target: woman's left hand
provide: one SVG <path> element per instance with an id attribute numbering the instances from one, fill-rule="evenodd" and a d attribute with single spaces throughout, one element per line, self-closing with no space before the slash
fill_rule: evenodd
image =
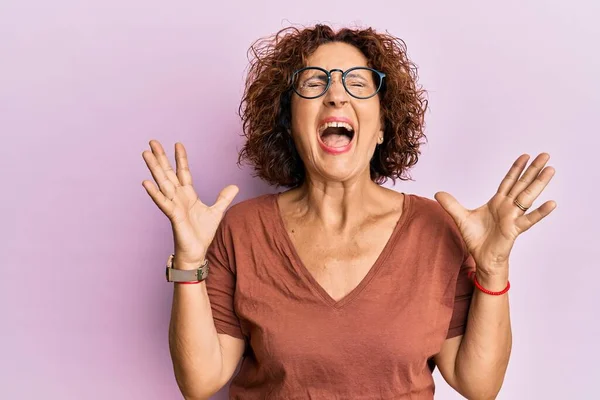
<path id="1" fill-rule="evenodd" d="M 521 177 L 530 155 L 523 154 L 515 162 L 501 183 L 496 194 L 485 205 L 473 210 L 466 209 L 452 196 L 445 192 L 437 192 L 434 197 L 448 213 L 452 216 L 460 231 L 469 251 L 476 263 L 478 271 L 490 276 L 507 276 L 509 254 L 517 237 L 551 213 L 556 207 L 556 201 L 547 201 L 535 210 L 527 214 L 516 205 L 515 200 L 522 205 L 529 208 L 542 192 L 554 175 L 555 171 L 552 167 L 544 167 L 550 157 L 548 153 L 540 153 Z"/>

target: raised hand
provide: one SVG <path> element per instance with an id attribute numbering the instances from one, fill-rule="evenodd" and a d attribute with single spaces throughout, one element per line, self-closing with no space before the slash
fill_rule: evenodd
<path id="1" fill-rule="evenodd" d="M 457 225 L 467 246 L 479 269 L 485 269 L 485 273 L 494 274 L 506 272 L 510 252 L 517 237 L 551 213 L 556 207 L 556 201 L 547 201 L 529 214 L 524 213 L 540 195 L 552 178 L 555 172 L 554 168 L 545 166 L 550 157 L 546 152 L 538 155 L 522 176 L 530 156 L 523 154 L 514 163 L 505 177 L 500 184 L 496 194 L 485 204 L 475 210 L 468 210 L 458 203 L 450 194 L 443 192 L 436 193 L 435 198 L 452 217 Z"/>
<path id="2" fill-rule="evenodd" d="M 203 260 L 207 249 L 213 239 L 225 211 L 238 192 L 237 186 L 231 185 L 224 188 L 220 193 L 215 203 L 211 206 L 205 205 L 199 198 L 193 186 L 186 151 L 182 143 L 175 143 L 176 172 L 172 168 L 161 144 L 155 140 L 150 140 L 151 151 L 145 150 L 142 155 L 156 183 L 145 179 L 142 184 L 151 198 L 163 213 L 169 218 L 173 230 L 175 253 L 174 267 L 181 269 L 196 269 Z"/>

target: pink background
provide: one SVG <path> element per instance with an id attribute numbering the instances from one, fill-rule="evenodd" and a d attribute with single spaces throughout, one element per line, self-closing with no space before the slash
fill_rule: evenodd
<path id="1" fill-rule="evenodd" d="M 236 114 L 247 64 L 246 51 L 252 41 L 293 23 L 329 22 L 340 25 L 370 25 L 404 38 L 430 96 L 427 131 L 430 140 L 413 175 L 417 182 L 399 183 L 395 189 L 431 197 L 438 190 L 447 190 L 466 206 L 474 208 L 487 201 L 518 154 L 549 152 L 557 175 L 535 206 L 553 198 L 559 205 L 553 214 L 519 239 L 511 259 L 511 300 L 515 347 L 500 399 L 586 399 L 595 397 L 599 352 L 599 268 L 598 165 L 600 86 L 599 23 L 600 4 L 596 1 L 507 1 L 493 5 L 475 1 L 430 2 L 302 1 L 167 2 L 161 1 L 4 0 L 0 6 L 0 187 L 2 276 L 0 280 L 1 327 L 0 354 L 0 397 L 6 399 L 181 399 L 173 376 L 167 342 L 172 286 L 164 281 L 164 262 L 172 249 L 171 227 L 140 185 L 149 175 L 140 156 L 150 138 L 160 139 L 172 154 L 174 141 L 182 141 L 187 147 L 200 197 L 211 203 L 221 187 L 233 182 L 242 188 L 237 201 L 272 190 L 235 165 L 240 142 L 240 122 Z M 438 399 L 459 399 L 436 373 Z M 226 389 L 214 398 L 225 399 Z"/>

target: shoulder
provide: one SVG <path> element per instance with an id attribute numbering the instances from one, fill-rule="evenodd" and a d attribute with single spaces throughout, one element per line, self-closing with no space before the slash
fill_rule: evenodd
<path id="1" fill-rule="evenodd" d="M 274 208 L 276 199 L 274 194 L 265 194 L 259 196 L 241 201 L 231 206 L 226 211 L 223 217 L 222 224 L 226 229 L 231 230 L 247 229 L 247 228 L 272 221 L 274 216 Z"/>
<path id="2" fill-rule="evenodd" d="M 411 205 L 413 216 L 413 223 L 419 224 L 420 228 L 428 232 L 432 238 L 444 238 L 454 245 L 464 249 L 464 243 L 458 227 L 448 212 L 434 199 L 418 195 L 411 194 Z"/>
<path id="3" fill-rule="evenodd" d="M 413 212 L 418 217 L 425 220 L 429 223 L 442 224 L 447 224 L 450 222 L 454 223 L 451 217 L 436 200 L 426 197 L 414 194 L 410 194 Z"/>
<path id="4" fill-rule="evenodd" d="M 272 206 L 275 200 L 273 196 L 268 194 L 241 201 L 229 207 L 225 212 L 215 234 L 214 240 L 212 241 L 210 249 L 218 248 L 223 253 L 227 252 L 233 260 L 233 248 L 242 249 L 246 249 L 266 237 L 264 233 L 272 231 L 272 226 L 275 220 L 273 216 L 274 213 L 269 211 L 270 205 Z"/>

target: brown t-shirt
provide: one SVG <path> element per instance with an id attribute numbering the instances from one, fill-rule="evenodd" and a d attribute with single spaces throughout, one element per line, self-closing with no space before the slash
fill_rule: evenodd
<path id="1" fill-rule="evenodd" d="M 207 286 L 217 331 L 246 341 L 246 350 L 239 371 L 230 385 L 230 399 L 433 399 L 432 357 L 439 352 L 444 340 L 464 333 L 473 287 L 466 272 L 476 267 L 453 220 L 436 201 L 412 194 L 406 194 L 402 214 L 384 249 L 366 276 L 354 290 L 336 303 L 319 285 L 299 259 L 286 230 L 277 203 L 277 195 L 267 194 L 232 206 L 226 213 L 208 253 L 210 268 Z"/>

